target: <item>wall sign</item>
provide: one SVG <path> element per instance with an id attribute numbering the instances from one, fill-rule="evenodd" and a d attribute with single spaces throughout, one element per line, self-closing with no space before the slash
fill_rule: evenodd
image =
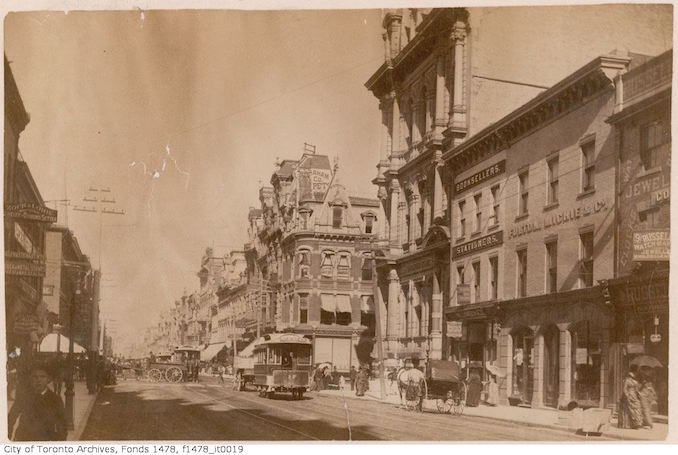
<path id="1" fill-rule="evenodd" d="M 505 172 L 505 159 L 497 163 L 474 174 L 455 183 L 455 194 L 459 194 L 481 183 Z"/>
<path id="2" fill-rule="evenodd" d="M 468 242 L 459 245 L 455 245 L 452 254 L 453 259 L 497 246 L 503 243 L 503 231 L 498 231 L 498 232 L 490 234 Z"/>
<path id="3" fill-rule="evenodd" d="M 670 231 L 668 230 L 647 230 L 637 231 L 633 233 L 633 261 L 669 261 L 670 257 Z"/>
<path id="4" fill-rule="evenodd" d="M 508 235 L 509 239 L 519 237 L 536 231 L 553 227 L 559 226 L 602 211 L 608 206 L 605 200 L 599 200 L 583 206 L 582 206 L 553 213 L 545 216 L 542 220 L 530 221 L 516 225 L 510 229 Z"/>
<path id="5" fill-rule="evenodd" d="M 50 223 L 55 223 L 57 220 L 57 211 L 36 204 L 26 203 L 20 204 L 7 204 L 4 206 L 5 210 L 5 217 L 10 218 Z"/>

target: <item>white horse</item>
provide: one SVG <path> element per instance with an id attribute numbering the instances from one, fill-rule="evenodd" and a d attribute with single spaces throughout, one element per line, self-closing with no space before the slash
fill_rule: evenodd
<path id="1" fill-rule="evenodd" d="M 412 397 L 407 397 L 408 388 L 412 387 L 411 392 L 416 390 L 417 410 L 422 411 L 423 401 L 427 392 L 426 388 L 425 375 L 419 369 L 413 368 L 401 368 L 396 375 L 398 385 L 398 389 L 401 401 L 401 405 L 405 406 L 407 401 L 413 401 Z"/>

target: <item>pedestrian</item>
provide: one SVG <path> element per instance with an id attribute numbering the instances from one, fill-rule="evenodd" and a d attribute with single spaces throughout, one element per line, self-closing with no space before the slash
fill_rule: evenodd
<path id="1" fill-rule="evenodd" d="M 470 376 L 468 389 L 468 393 L 466 401 L 466 406 L 472 407 L 476 407 L 479 405 L 482 388 L 482 382 L 480 376 L 478 372 L 474 370 Z"/>
<path id="2" fill-rule="evenodd" d="M 194 365 L 193 370 L 193 382 L 199 383 L 200 363 L 198 359 L 194 359 L 193 364 Z"/>
<path id="3" fill-rule="evenodd" d="M 497 406 L 499 399 L 499 390 L 495 375 L 490 374 L 490 379 L 488 387 L 488 393 L 487 404 L 491 406 Z"/>
<path id="4" fill-rule="evenodd" d="M 648 429 L 653 428 L 652 408 L 657 402 L 657 396 L 652 379 L 652 370 L 648 368 L 641 368 L 640 375 L 640 380 L 639 395 L 641 404 L 641 408 L 643 416 L 643 428 Z"/>
<path id="5" fill-rule="evenodd" d="M 361 365 L 357 375 L 356 388 L 356 396 L 364 396 L 365 392 L 369 389 L 369 379 L 368 372 L 366 367 Z"/>
<path id="6" fill-rule="evenodd" d="M 350 385 L 351 391 L 354 391 L 355 389 L 356 382 L 357 376 L 357 372 L 355 368 L 355 366 L 351 366 L 350 371 Z"/>
<path id="7" fill-rule="evenodd" d="M 315 385 L 315 391 L 319 391 L 323 390 L 323 385 L 324 371 L 327 367 L 320 368 L 319 364 L 315 371 L 314 377 Z"/>
<path id="8" fill-rule="evenodd" d="M 13 405 L 8 416 L 8 434 L 13 441 L 65 441 L 67 435 L 66 422 L 63 402 L 57 394 L 47 387 L 51 379 L 49 370 L 43 365 L 35 364 L 30 367 L 30 389 L 20 396 Z"/>
<path id="9" fill-rule="evenodd" d="M 224 374 L 225 370 L 224 366 L 220 364 L 218 367 L 218 373 L 221 384 L 223 384 L 225 383 L 224 378 Z"/>
<path id="10" fill-rule="evenodd" d="M 623 384 L 618 423 L 618 428 L 636 429 L 642 427 L 643 421 L 643 416 L 642 407 L 640 399 L 639 387 L 639 383 L 637 379 L 637 365 L 631 365 Z"/>
<path id="11" fill-rule="evenodd" d="M 150 363 L 155 363 L 156 359 L 156 357 L 153 351 L 150 351 L 149 359 Z"/>
<path id="12" fill-rule="evenodd" d="M 323 384 L 323 390 L 327 390 L 329 389 L 329 385 L 331 382 L 331 371 L 329 367 L 330 366 L 327 366 L 323 368 L 323 376 L 322 380 Z"/>

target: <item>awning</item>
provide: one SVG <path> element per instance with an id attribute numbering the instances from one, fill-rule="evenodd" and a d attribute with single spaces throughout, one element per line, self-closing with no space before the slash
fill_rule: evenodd
<path id="1" fill-rule="evenodd" d="M 339 295 L 325 294 L 321 294 L 321 306 L 323 310 L 334 313 L 336 312 L 345 313 L 351 313 L 352 311 L 350 300 L 350 296 L 343 294 Z"/>
<path id="2" fill-rule="evenodd" d="M 334 295 L 330 294 L 321 294 L 321 306 L 322 310 L 330 312 L 335 312 L 336 306 Z"/>
<path id="3" fill-rule="evenodd" d="M 373 296 L 366 295 L 361 297 L 361 311 L 367 313 L 373 313 L 375 312 L 374 301 Z"/>
<path id="4" fill-rule="evenodd" d="M 201 360 L 205 361 L 209 361 L 213 359 L 221 350 L 225 345 L 226 347 L 226 342 L 217 342 L 219 343 L 214 343 L 207 346 L 201 353 Z"/>
<path id="5" fill-rule="evenodd" d="M 40 345 L 39 352 L 57 352 L 57 340 L 60 336 L 59 347 L 59 352 L 64 353 L 69 353 L 69 345 L 70 341 L 68 337 L 62 334 L 50 333 L 44 337 Z M 84 353 L 87 351 L 83 347 L 76 342 L 73 342 L 74 347 L 73 352 L 76 353 Z"/>
<path id="6" fill-rule="evenodd" d="M 343 313 L 351 313 L 352 311 L 350 300 L 350 295 L 336 295 L 336 311 Z"/>

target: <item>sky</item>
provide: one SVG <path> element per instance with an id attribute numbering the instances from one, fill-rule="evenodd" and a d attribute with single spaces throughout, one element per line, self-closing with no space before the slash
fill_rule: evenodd
<path id="1" fill-rule="evenodd" d="M 305 142 L 316 145 L 318 152 L 339 158 L 342 178 L 354 195 L 375 197 L 375 187 L 371 184 L 379 154 L 379 103 L 362 85 L 384 60 L 380 10 L 314 11 L 133 11 L 8 13 L 4 23 L 5 52 L 31 120 L 18 143 L 45 201 L 69 199 L 73 205 L 87 205 L 88 188 L 110 188 L 117 209 L 123 209 L 126 215 L 104 215 L 100 234 L 98 216 L 58 205 L 60 223 L 70 226 L 95 268 L 102 267 L 102 313 L 116 322 L 119 337 L 141 339 L 144 328 L 157 321 L 157 315 L 183 294 L 197 289 L 200 260 L 207 245 L 221 252 L 241 248 L 246 240 L 248 207 L 259 207 L 258 189 L 269 182 L 277 158 L 299 159 Z M 653 24 L 655 16 L 642 17 L 643 9 L 614 10 L 596 7 L 590 15 L 638 24 Z M 590 32 L 595 55 L 613 49 L 603 30 Z M 557 69 L 558 47 L 567 48 L 566 40 L 554 40 L 553 65 Z M 558 68 L 552 83 L 578 68 Z M 670 19 L 656 26 L 671 31 Z M 663 50 L 668 44 L 657 42 L 654 50 Z M 564 37 L 572 30 L 562 26 Z"/>

